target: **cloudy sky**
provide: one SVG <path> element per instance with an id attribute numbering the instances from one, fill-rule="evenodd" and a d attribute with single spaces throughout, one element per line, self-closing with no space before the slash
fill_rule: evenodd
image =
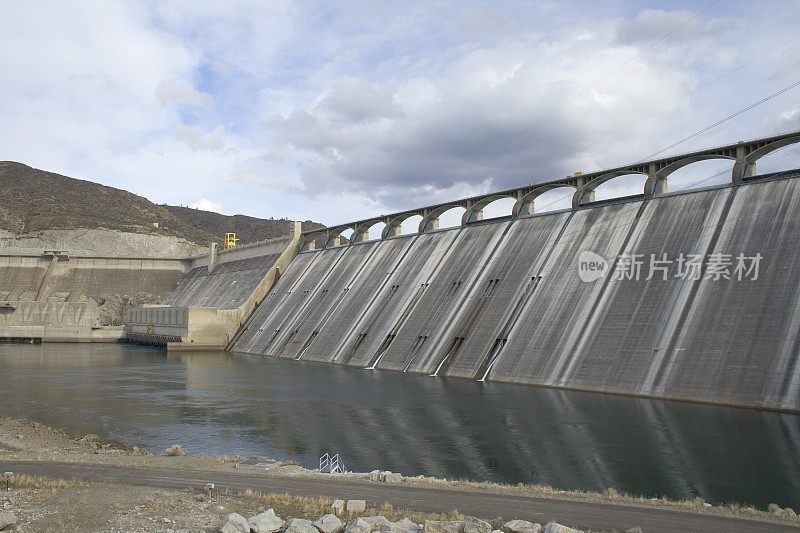
<path id="1" fill-rule="evenodd" d="M 800 80 L 800 0 L 629 1 L 410 2 L 406 1 L 321 2 L 75 1 L 48 2 L 1 0 L 0 11 L 0 158 L 129 190 L 159 203 L 193 205 L 230 214 L 313 220 L 333 224 L 479 193 L 637 161 L 664 147 Z M 800 90 L 799 86 L 671 150 L 672 154 L 800 128 Z M 730 162 L 705 162 L 676 173 L 669 188 L 725 182 Z M 758 163 L 761 172 L 800 166 L 800 148 L 782 150 Z M 643 181 L 638 177 L 607 183 L 597 197 L 637 192 Z M 537 210 L 565 205 L 569 192 L 561 190 L 537 201 Z M 502 202 L 492 207 L 498 215 L 511 207 Z"/>

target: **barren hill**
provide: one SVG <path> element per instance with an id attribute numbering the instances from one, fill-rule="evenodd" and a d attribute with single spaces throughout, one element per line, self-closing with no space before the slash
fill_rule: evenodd
<path id="1" fill-rule="evenodd" d="M 240 244 L 278 237 L 289 234 L 291 222 L 287 219 L 262 219 L 239 214 L 231 216 L 182 206 L 163 205 L 163 207 L 185 223 L 205 230 L 216 235 L 223 235 L 227 233 L 236 233 Z M 303 221 L 302 226 L 303 231 L 323 227 L 323 225 L 312 221 Z"/>
<path id="2" fill-rule="evenodd" d="M 1 161 L 0 166 L 0 230 L 7 230 L 15 234 L 28 234 L 45 230 L 104 229 L 143 234 L 173 236 L 203 246 L 213 241 L 222 243 L 226 232 L 236 232 L 240 244 L 290 234 L 289 220 L 267 220 L 241 215 L 228 216 L 181 206 L 157 205 L 147 199 L 124 190 L 37 169 L 13 161 Z M 307 220 L 303 225 L 303 230 L 323 226 Z"/>
<path id="3" fill-rule="evenodd" d="M 204 245 L 219 238 L 211 233 L 185 223 L 163 208 L 142 197 L 126 191 L 33 168 L 17 162 L 0 161 L 0 228 L 16 233 L 26 233 L 54 229 L 101 228 L 136 233 L 159 234 L 179 237 L 195 243 Z"/>

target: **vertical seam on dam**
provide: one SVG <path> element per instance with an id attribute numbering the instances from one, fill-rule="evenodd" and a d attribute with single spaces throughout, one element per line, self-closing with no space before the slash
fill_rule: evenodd
<path id="1" fill-rule="evenodd" d="M 490 252 L 483 262 L 471 283 L 464 293 L 465 297 L 458 301 L 450 313 L 451 317 L 460 314 L 461 310 L 469 305 L 469 297 L 473 292 L 477 284 L 481 278 L 487 267 L 504 241 L 509 231 L 516 221 L 506 224 L 505 228 Z M 440 356 L 434 357 L 433 363 L 436 369 L 432 375 L 437 375 L 441 368 L 445 363 L 448 358 L 452 358 L 457 352 L 463 342 L 465 335 L 471 327 L 472 323 L 467 323 L 460 329 L 455 341 L 458 346 L 451 347 Z M 486 302 L 485 298 L 474 306 L 473 313 L 477 315 Z M 448 331 L 445 331 L 437 343 L 436 349 L 441 349 L 442 342 L 446 342 L 446 337 Z M 461 338 L 461 343 L 456 339 Z"/>
<path id="2" fill-rule="evenodd" d="M 379 248 L 379 245 L 371 245 L 372 249 L 353 275 L 349 277 L 349 281 L 340 291 L 338 296 L 328 310 L 314 327 L 311 335 L 298 354 L 297 359 L 301 359 L 303 354 L 319 331 L 334 313 L 343 300 L 346 294 L 350 289 L 354 281 L 366 267 Z"/>
<path id="3" fill-rule="evenodd" d="M 613 274 L 617 267 L 619 256 L 616 256 L 609 266 L 609 273 L 605 278 L 597 295 L 583 322 L 583 324 L 574 343 L 570 348 L 571 354 L 557 374 L 556 383 L 563 384 L 569 377 L 577 361 L 576 355 L 585 339 L 586 333 L 595 316 L 596 311 L 600 302 L 602 301 L 613 278 Z M 621 243 L 620 250 L 624 252 L 627 248 L 631 238 L 639 224 L 641 215 L 650 200 L 645 199 L 640 205 L 627 232 L 625 237 Z"/>
<path id="4" fill-rule="evenodd" d="M 379 348 L 379 352 L 374 355 L 369 368 L 375 368 L 382 358 L 384 354 L 388 351 L 392 343 L 406 322 L 408 318 L 414 311 L 421 300 L 432 279 L 437 275 L 446 259 L 452 254 L 454 249 L 453 244 L 460 235 L 463 229 L 457 229 L 458 233 L 448 247 L 446 253 L 442 254 L 434 267 L 420 286 L 412 298 L 406 305 L 401 314 L 389 330 L 389 334 Z"/>
<path id="5" fill-rule="evenodd" d="M 297 324 L 302 325 L 307 310 L 316 296 L 317 292 L 336 271 L 339 264 L 351 249 L 349 248 L 342 248 L 338 256 L 327 270 L 321 280 L 310 289 L 307 296 L 291 319 L 287 322 L 282 323 L 280 329 L 283 329 L 283 338 L 272 339 L 280 343 L 278 349 L 269 355 L 282 356 L 284 348 L 291 342 L 298 331 Z M 315 252 L 320 254 L 320 258 L 322 252 Z M 292 332 L 287 336 L 288 331 Z"/>
<path id="6" fill-rule="evenodd" d="M 536 280 L 531 291 L 521 296 L 524 302 L 515 316 L 513 309 L 506 321 L 508 325 L 508 330 L 505 336 L 506 341 L 499 348 L 496 354 L 492 358 L 491 349 L 487 357 L 491 357 L 486 370 L 486 374 L 482 377 L 481 381 L 485 380 L 489 377 L 494 364 L 502 357 L 504 349 L 508 339 L 513 335 L 519 318 L 530 303 L 536 288 L 544 270 L 548 265 L 554 251 L 561 240 L 574 215 L 575 211 L 571 211 L 566 218 L 560 229 L 558 234 L 549 248 L 536 274 Z M 501 333 L 506 330 L 505 325 Z"/>
<path id="7" fill-rule="evenodd" d="M 695 302 L 696 296 L 698 292 L 707 268 L 707 262 L 701 266 L 699 279 L 694 282 L 689 295 L 685 302 L 679 318 L 666 351 L 667 355 L 661 362 L 656 375 L 653 381 L 653 389 L 658 390 L 663 387 L 667 369 L 671 364 L 674 358 L 674 351 L 676 344 L 682 337 L 688 316 Z M 727 219 L 733 202 L 737 195 L 739 188 L 733 187 L 726 200 L 723 208 L 710 240 L 707 246 L 707 250 L 714 250 L 717 244 L 719 237 Z"/>
<path id="8" fill-rule="evenodd" d="M 245 326 L 241 328 L 237 334 L 241 332 L 240 339 L 249 328 L 252 322 L 261 317 L 261 312 L 269 312 L 268 308 L 264 306 L 270 303 L 279 305 L 293 293 L 305 277 L 309 269 L 318 261 L 320 256 L 316 255 L 307 263 L 303 265 L 301 272 L 292 280 L 291 284 L 283 293 L 276 303 L 272 301 L 276 293 L 275 288 L 263 299 L 253 311 Z M 269 344 L 268 342 L 259 352 L 261 355 L 265 351 Z M 273 338 L 282 327 L 285 321 L 280 323 Z M 248 347 L 258 339 L 255 337 L 248 342 Z M 284 275 L 281 279 L 286 283 L 289 278 Z M 292 264 L 297 265 L 298 261 L 293 261 Z"/>
<path id="9" fill-rule="evenodd" d="M 306 278 L 310 270 L 314 268 L 317 263 L 321 261 L 322 253 L 314 255 L 315 256 L 306 266 L 288 290 L 284 292 L 282 300 L 288 299 L 296 290 L 302 290 L 300 285 Z M 293 315 L 287 314 L 285 318 L 277 325 L 272 335 L 263 346 L 259 353 L 263 356 L 283 329 L 284 331 L 284 326 L 292 320 Z M 303 296 L 302 300 L 306 300 L 311 291 L 303 291 L 307 296 Z M 284 301 L 276 302 L 282 304 Z"/>
<path id="10" fill-rule="evenodd" d="M 377 301 L 394 274 L 406 258 L 420 236 L 416 235 L 412 239 L 410 243 L 405 249 L 398 260 L 395 261 L 392 268 L 386 275 L 384 279 L 357 319 L 354 323 L 356 327 L 365 319 L 368 313 L 373 312 L 373 320 L 371 320 L 366 328 L 361 328 L 360 332 L 355 326 L 351 332 L 357 334 L 356 343 L 341 361 L 341 365 L 347 365 L 351 360 L 364 337 L 372 328 L 380 313 L 374 311 L 382 311 L 389 303 L 391 295 L 387 295 L 379 309 L 373 309 L 378 305 Z M 353 336 L 352 334 L 345 338 L 337 348 L 335 355 L 344 350 L 351 340 Z"/>

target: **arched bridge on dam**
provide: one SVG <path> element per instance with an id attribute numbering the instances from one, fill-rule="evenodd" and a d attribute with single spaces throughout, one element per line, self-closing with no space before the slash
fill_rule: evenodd
<path id="1" fill-rule="evenodd" d="M 674 172 L 688 165 L 702 161 L 717 159 L 734 161 L 731 179 L 733 184 L 740 184 L 744 180 L 756 174 L 756 163 L 763 156 L 791 144 L 800 143 L 800 130 L 788 133 L 702 150 L 590 173 L 580 173 L 560 179 L 531 184 L 520 187 L 366 219 L 302 233 L 303 248 L 309 250 L 321 247 L 339 246 L 343 233 L 352 230 L 351 243 L 369 240 L 369 229 L 377 224 L 384 224 L 381 238 L 400 236 L 403 222 L 415 216 L 421 216 L 418 232 L 423 233 L 439 230 L 439 216 L 453 208 L 463 208 L 462 225 L 482 220 L 484 207 L 497 200 L 507 198 L 515 200 L 511 215 L 516 218 L 534 213 L 534 199 L 549 191 L 565 187 L 574 189 L 571 208 L 576 209 L 595 201 L 595 189 L 605 183 L 620 177 L 635 174 L 646 175 L 643 194 L 644 198 L 652 198 L 666 193 L 668 177 Z"/>

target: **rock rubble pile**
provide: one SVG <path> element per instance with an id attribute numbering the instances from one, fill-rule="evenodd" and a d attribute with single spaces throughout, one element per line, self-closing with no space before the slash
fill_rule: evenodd
<path id="1" fill-rule="evenodd" d="M 392 522 L 383 516 L 356 517 L 344 522 L 335 514 L 329 513 L 314 521 L 300 518 L 292 518 L 287 521 L 276 515 L 273 509 L 269 509 L 248 519 L 237 513 L 231 513 L 223 517 L 219 532 L 224 533 L 409 533 L 584 533 L 575 529 L 553 522 L 547 523 L 544 527 L 540 524 L 522 520 L 514 520 L 507 522 L 499 529 L 493 529 L 491 524 L 474 517 L 464 520 L 440 521 L 426 520 L 424 524 L 418 524 L 406 518 Z M 338 500 L 331 506 L 344 511 L 345 507 L 337 504 L 343 500 Z M 350 500 L 357 506 L 361 505 L 362 500 Z"/>

